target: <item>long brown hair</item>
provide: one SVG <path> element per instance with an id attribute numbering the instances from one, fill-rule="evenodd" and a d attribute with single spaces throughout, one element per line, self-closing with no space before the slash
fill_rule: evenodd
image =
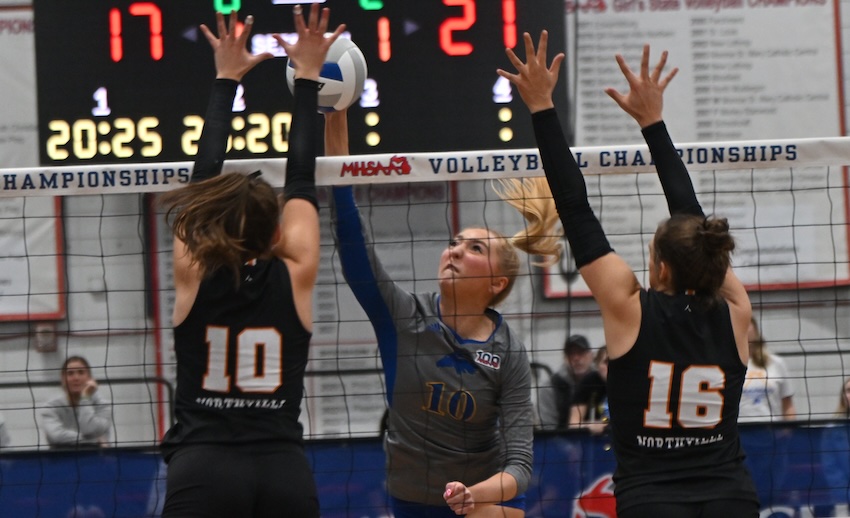
<path id="1" fill-rule="evenodd" d="M 278 227 L 280 210 L 277 198 L 271 186 L 259 177 L 238 174 L 225 174 L 164 194 L 161 201 L 167 209 L 166 219 L 170 222 L 175 236 L 185 243 L 191 255 L 193 264 L 197 264 L 202 276 L 208 276 L 220 268 L 225 267 L 232 271 L 238 284 L 240 268 L 247 261 L 270 251 L 273 237 Z"/>
<path id="2" fill-rule="evenodd" d="M 655 234 L 653 244 L 656 263 L 663 262 L 670 268 L 672 287 L 677 292 L 693 290 L 698 302 L 706 306 L 713 306 L 719 299 L 719 292 L 731 263 L 731 253 L 735 247 L 735 242 L 730 232 L 727 219 L 722 218 L 677 214 L 660 224 Z"/>
<path id="3" fill-rule="evenodd" d="M 508 284 L 504 290 L 495 296 L 490 305 L 494 306 L 499 304 L 510 294 L 521 265 L 516 249 L 522 250 L 530 255 L 542 256 L 542 260 L 532 263 L 539 266 L 548 266 L 557 262 L 560 258 L 562 251 L 562 231 L 555 231 L 555 225 L 559 220 L 549 185 L 545 178 L 527 178 L 523 179 L 502 179 L 493 187 L 499 197 L 513 207 L 524 217 L 526 224 L 523 229 L 509 238 L 493 230 L 487 230 L 499 239 L 503 245 L 499 247 L 499 262 L 502 274 L 508 278 Z"/>

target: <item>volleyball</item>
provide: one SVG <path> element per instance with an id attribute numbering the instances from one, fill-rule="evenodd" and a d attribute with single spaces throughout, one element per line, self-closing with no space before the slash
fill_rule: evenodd
<path id="1" fill-rule="evenodd" d="M 324 64 L 320 73 L 319 81 L 322 85 L 319 90 L 318 101 L 319 110 L 324 112 L 339 111 L 346 109 L 359 99 L 363 91 L 367 73 L 367 65 L 364 55 L 357 45 L 351 39 L 339 37 L 330 47 Z M 292 61 L 288 60 L 286 71 L 286 79 L 290 92 L 294 92 L 294 80 L 295 70 Z"/>

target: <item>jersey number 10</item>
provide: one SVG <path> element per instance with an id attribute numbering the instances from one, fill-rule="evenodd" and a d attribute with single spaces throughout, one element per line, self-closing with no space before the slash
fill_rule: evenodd
<path id="1" fill-rule="evenodd" d="M 236 338 L 235 366 L 228 366 L 229 327 L 208 326 L 206 338 L 208 346 L 208 357 L 207 370 L 203 379 L 203 389 L 228 394 L 234 384 L 244 393 L 274 393 L 282 384 L 283 373 L 282 344 L 282 337 L 278 330 L 272 327 L 243 329 Z"/>

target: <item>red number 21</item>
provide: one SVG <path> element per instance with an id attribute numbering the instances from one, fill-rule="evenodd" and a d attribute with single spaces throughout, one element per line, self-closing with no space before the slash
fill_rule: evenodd
<path id="1" fill-rule="evenodd" d="M 447 55 L 454 56 L 470 55 L 474 49 L 470 42 L 458 42 L 453 39 L 453 33 L 470 29 L 477 22 L 476 5 L 476 0 L 443 0 L 443 5 L 464 7 L 462 16 L 446 18 L 440 26 L 439 31 L 440 44 L 441 48 Z M 502 0 L 503 44 L 509 48 L 515 47 L 517 43 L 516 12 L 516 0 Z"/>

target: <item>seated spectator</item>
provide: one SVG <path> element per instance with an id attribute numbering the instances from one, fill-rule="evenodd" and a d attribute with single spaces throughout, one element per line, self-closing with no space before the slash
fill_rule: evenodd
<path id="1" fill-rule="evenodd" d="M 608 356 L 607 347 L 603 345 L 596 353 L 594 361 L 597 370 L 588 373 L 577 385 L 572 403 L 569 424 L 571 428 L 585 428 L 595 435 L 603 434 L 608 425 L 609 419 L 607 393 Z"/>
<path id="2" fill-rule="evenodd" d="M 739 422 L 794 420 L 796 416 L 796 412 L 793 400 L 794 390 L 784 361 L 778 356 L 767 351 L 765 341 L 754 318 L 750 321 L 749 334 L 749 343 L 750 357 L 739 409 Z"/>
<path id="3" fill-rule="evenodd" d="M 830 426 L 824 430 L 820 451 L 821 457 L 821 467 L 833 501 L 837 504 L 847 504 L 850 500 L 850 378 L 846 378 L 842 386 L 835 417 L 846 422 Z M 828 506 L 816 506 L 814 515 L 819 517 L 836 516 L 834 505 Z"/>
<path id="4" fill-rule="evenodd" d="M 749 351 L 749 361 L 739 407 L 739 423 L 773 423 L 796 419 L 796 412 L 793 402 L 793 388 L 784 359 L 767 351 L 766 342 L 760 331 L 755 318 L 751 318 L 748 331 Z M 757 476 L 754 480 L 760 501 L 763 508 L 772 506 L 784 501 L 783 485 L 788 474 L 789 461 L 786 453 L 792 436 L 792 428 L 768 425 L 756 426 L 742 430 L 740 437 L 742 447 L 746 454 L 746 463 L 752 474 L 770 474 L 770 476 Z"/>
<path id="5" fill-rule="evenodd" d="M 4 416 L 0 413 L 0 449 L 8 447 L 10 444 L 11 440 L 6 424 Z"/>
<path id="6" fill-rule="evenodd" d="M 577 383 L 592 371 L 593 355 L 590 345 L 586 337 L 576 334 L 568 337 L 564 346 L 564 361 L 559 370 L 552 375 L 548 386 L 541 387 L 539 399 L 539 410 L 540 427 L 545 430 L 566 430 L 569 420 L 571 403 Z"/>
<path id="7" fill-rule="evenodd" d="M 111 405 L 97 393 L 98 385 L 91 375 L 90 366 L 86 359 L 79 356 L 70 356 L 64 363 L 61 370 L 63 392 L 49 400 L 41 412 L 42 424 L 48 444 L 53 448 L 84 447 L 104 446 L 108 444 L 112 422 Z"/>

